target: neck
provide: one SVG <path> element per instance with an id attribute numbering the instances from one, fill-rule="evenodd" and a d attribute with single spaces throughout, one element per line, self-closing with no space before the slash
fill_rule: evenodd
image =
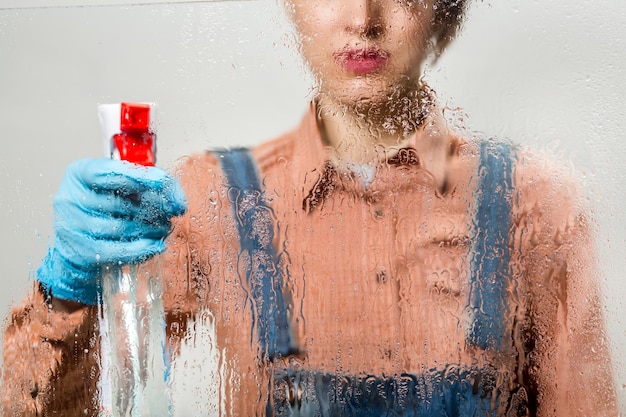
<path id="1" fill-rule="evenodd" d="M 420 89 L 411 94 L 395 97 L 388 97 L 384 103 L 362 105 L 358 104 L 350 106 L 335 100 L 328 95 L 318 97 L 317 108 L 318 121 L 322 137 L 326 144 L 333 148 L 335 162 L 339 164 L 344 163 L 371 164 L 386 159 L 399 149 L 407 145 L 410 138 L 421 125 L 431 105 L 430 94 L 426 89 Z"/>

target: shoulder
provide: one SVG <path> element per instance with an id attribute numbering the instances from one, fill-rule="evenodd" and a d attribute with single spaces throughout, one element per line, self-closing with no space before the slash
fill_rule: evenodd
<path id="1" fill-rule="evenodd" d="M 555 312 L 558 305 L 571 302 L 571 290 L 576 289 L 589 294 L 594 293 L 596 272 L 595 257 L 593 247 L 593 224 L 590 210 L 585 203 L 582 186 L 573 167 L 548 154 L 519 149 L 517 153 L 516 167 L 514 175 L 515 187 L 513 197 L 513 235 L 512 244 L 518 256 L 518 261 L 524 273 L 523 280 L 533 299 L 534 308 L 545 313 L 549 311 Z M 554 316 L 546 313 L 547 318 Z"/>
<path id="2" fill-rule="evenodd" d="M 515 189 L 514 201 L 517 212 L 518 220 L 527 219 L 527 224 L 537 236 L 543 236 L 544 244 L 563 245 L 572 240 L 572 234 L 579 233 L 582 226 L 587 229 L 589 210 L 585 207 L 581 184 L 573 167 L 546 153 L 533 152 L 525 149 L 518 149 L 514 173 Z"/>
<path id="3" fill-rule="evenodd" d="M 186 188 L 194 188 L 201 184 L 205 185 L 211 182 L 219 182 L 223 180 L 219 157 L 219 153 L 229 149 L 227 146 L 212 149 L 179 158 L 175 165 L 174 173 Z M 305 134 L 306 116 L 301 125 L 275 138 L 263 142 L 248 149 L 261 172 L 272 170 L 275 166 L 292 160 L 297 151 L 297 140 Z"/>
<path id="4" fill-rule="evenodd" d="M 186 192 L 194 189 L 201 185 L 204 186 L 208 183 L 216 181 L 220 175 L 220 170 L 219 161 L 216 154 L 209 151 L 195 153 L 192 155 L 179 158 L 176 162 L 173 172 L 175 176 L 181 183 Z"/>
<path id="5" fill-rule="evenodd" d="M 508 234 L 511 254 L 524 272 L 523 280 L 530 283 L 542 283 L 544 290 L 549 288 L 543 284 L 550 282 L 558 286 L 567 278 L 567 272 L 582 252 L 574 250 L 576 245 L 589 246 L 591 235 L 590 210 L 585 206 L 582 189 L 573 166 L 546 152 L 536 151 L 504 142 L 487 140 L 469 142 L 465 147 L 466 162 L 469 168 L 470 199 L 478 206 L 474 209 L 486 211 L 486 219 L 505 216 L 510 225 Z"/>
<path id="6" fill-rule="evenodd" d="M 518 224 L 524 220 L 531 221 L 527 226 L 532 226 L 534 231 L 545 228 L 551 230 L 552 236 L 572 229 L 580 220 L 581 216 L 585 217 L 589 211 L 584 204 L 584 195 L 577 173 L 572 165 L 566 163 L 558 157 L 547 152 L 530 149 L 503 141 L 488 140 L 477 142 L 467 142 L 464 147 L 466 165 L 476 174 L 469 180 L 474 184 L 474 189 L 489 187 L 496 188 L 503 186 L 509 189 L 501 194 L 509 199 L 514 223 Z"/>
<path id="7" fill-rule="evenodd" d="M 296 141 L 299 135 L 299 130 L 297 129 L 288 132 L 272 140 L 263 143 L 251 149 L 251 152 L 258 165 L 260 171 L 265 172 L 272 169 L 276 166 L 292 160 L 296 151 Z"/>
<path id="8" fill-rule="evenodd" d="M 181 227 L 191 218 L 199 219 L 198 213 L 204 213 L 203 218 L 208 213 L 228 206 L 228 188 L 226 176 L 223 170 L 220 153 L 229 148 L 208 150 L 179 158 L 170 173 L 180 182 L 188 201 L 188 208 L 187 215 L 175 222 Z M 255 161 L 260 174 L 264 177 L 270 172 L 279 172 L 281 167 L 288 161 L 292 161 L 295 150 L 295 143 L 300 127 L 279 137 L 250 148 L 249 151 Z"/>

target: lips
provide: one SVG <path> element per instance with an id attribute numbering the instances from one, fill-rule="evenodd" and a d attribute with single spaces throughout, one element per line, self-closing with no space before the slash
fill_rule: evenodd
<path id="1" fill-rule="evenodd" d="M 336 61 L 346 70 L 356 75 L 365 75 L 377 72 L 378 71 L 385 67 L 388 61 L 388 54 L 384 51 L 374 48 L 370 48 L 368 49 L 352 49 L 339 52 L 334 55 Z"/>

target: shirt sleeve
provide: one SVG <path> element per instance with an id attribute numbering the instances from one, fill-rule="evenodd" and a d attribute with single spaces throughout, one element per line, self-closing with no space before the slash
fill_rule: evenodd
<path id="1" fill-rule="evenodd" d="M 96 390 L 99 374 L 98 359 L 97 312 L 95 307 L 83 307 L 71 313 L 58 312 L 50 309 L 38 284 L 35 289 L 28 295 L 20 306 L 14 308 L 10 314 L 4 337 L 2 395 L 3 415 L 37 416 L 51 414 L 54 410 L 62 415 L 93 415 L 96 405 Z"/>
<path id="2" fill-rule="evenodd" d="M 527 288 L 527 327 L 525 343 L 528 348 L 524 371 L 528 374 L 532 388 L 536 393 L 538 416 L 566 415 L 617 416 L 615 391 L 608 340 L 606 336 L 601 299 L 600 277 L 595 255 L 593 229 L 588 212 L 581 203 L 580 195 L 572 173 L 544 162 L 539 166 L 537 157 L 533 162 L 525 164 L 518 173 L 518 184 L 522 184 L 517 196 L 520 207 L 516 220 L 520 247 L 519 256 L 525 272 L 525 284 Z"/>
<path id="3" fill-rule="evenodd" d="M 98 415 L 98 383 L 100 376 L 100 342 L 98 320 L 98 307 L 83 306 L 70 313 L 55 311 L 46 301 L 46 296 L 37 283 L 20 305 L 13 308 L 6 323 L 4 337 L 2 384 L 0 395 L 3 415 L 37 416 L 42 415 Z M 139 281 L 139 292 L 148 290 L 148 277 L 158 277 L 162 284 L 167 337 L 170 351 L 175 355 L 186 332 L 187 321 L 206 303 L 209 289 L 207 274 L 210 269 L 208 262 L 206 241 L 196 232 L 200 226 L 194 222 L 193 216 L 189 214 L 173 220 L 173 230 L 168 239 L 167 251 L 136 268 Z M 215 165 L 213 160 L 207 165 L 205 158 L 191 159 L 181 165 L 176 173 L 194 202 L 190 211 L 198 213 L 198 202 L 204 201 L 203 194 L 210 186 L 202 187 L 210 177 L 206 171 Z"/>

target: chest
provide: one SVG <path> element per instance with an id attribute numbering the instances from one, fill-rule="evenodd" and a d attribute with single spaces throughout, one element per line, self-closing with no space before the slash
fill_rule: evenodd
<path id="1" fill-rule="evenodd" d="M 506 337 L 509 318 L 503 316 L 516 308 L 508 308 L 510 284 L 506 269 L 508 260 L 502 260 L 503 272 L 495 272 L 495 258 L 506 252 L 510 206 L 497 204 L 508 201 L 509 188 L 498 177 L 507 170 L 492 169 L 489 181 L 461 182 L 443 194 L 431 186 L 423 170 L 394 171 L 389 181 L 380 181 L 383 186 L 360 187 L 338 182 L 320 194 L 323 198 L 314 205 L 303 205 L 305 193 L 293 175 L 265 175 L 263 199 L 258 200 L 259 193 L 238 193 L 234 205 L 240 243 L 231 248 L 237 252 L 237 279 L 227 280 L 235 284 L 233 294 L 241 293 L 234 305 L 250 306 L 249 326 L 225 327 L 224 334 L 248 339 L 256 333 L 263 346 L 282 332 L 273 333 L 283 320 L 292 329 L 299 351 L 304 353 L 309 366 L 316 369 L 341 370 L 351 373 L 393 374 L 454 364 L 470 364 L 476 357 L 467 350 L 468 335 L 479 334 L 474 340 L 483 348 Z M 486 227 L 477 219 L 501 218 L 504 229 Z M 275 310 L 289 310 L 286 315 L 274 315 Z M 282 294 L 286 296 L 283 308 L 273 307 L 281 305 Z M 478 194 L 482 203 L 477 204 L 473 194 Z M 216 279 L 223 275 L 213 268 Z M 487 317 L 482 322 L 473 317 Z"/>
<path id="2" fill-rule="evenodd" d="M 392 191 L 372 196 L 337 192 L 315 212 L 305 213 L 295 210 L 276 210 L 280 246 L 290 262 L 288 290 L 292 299 L 299 342 L 304 347 L 312 366 L 333 369 L 338 367 L 376 373 L 395 372 L 432 365 L 462 361 L 464 338 L 463 316 L 468 296 L 468 242 L 471 225 L 470 207 L 463 191 L 442 197 L 426 186 Z"/>

